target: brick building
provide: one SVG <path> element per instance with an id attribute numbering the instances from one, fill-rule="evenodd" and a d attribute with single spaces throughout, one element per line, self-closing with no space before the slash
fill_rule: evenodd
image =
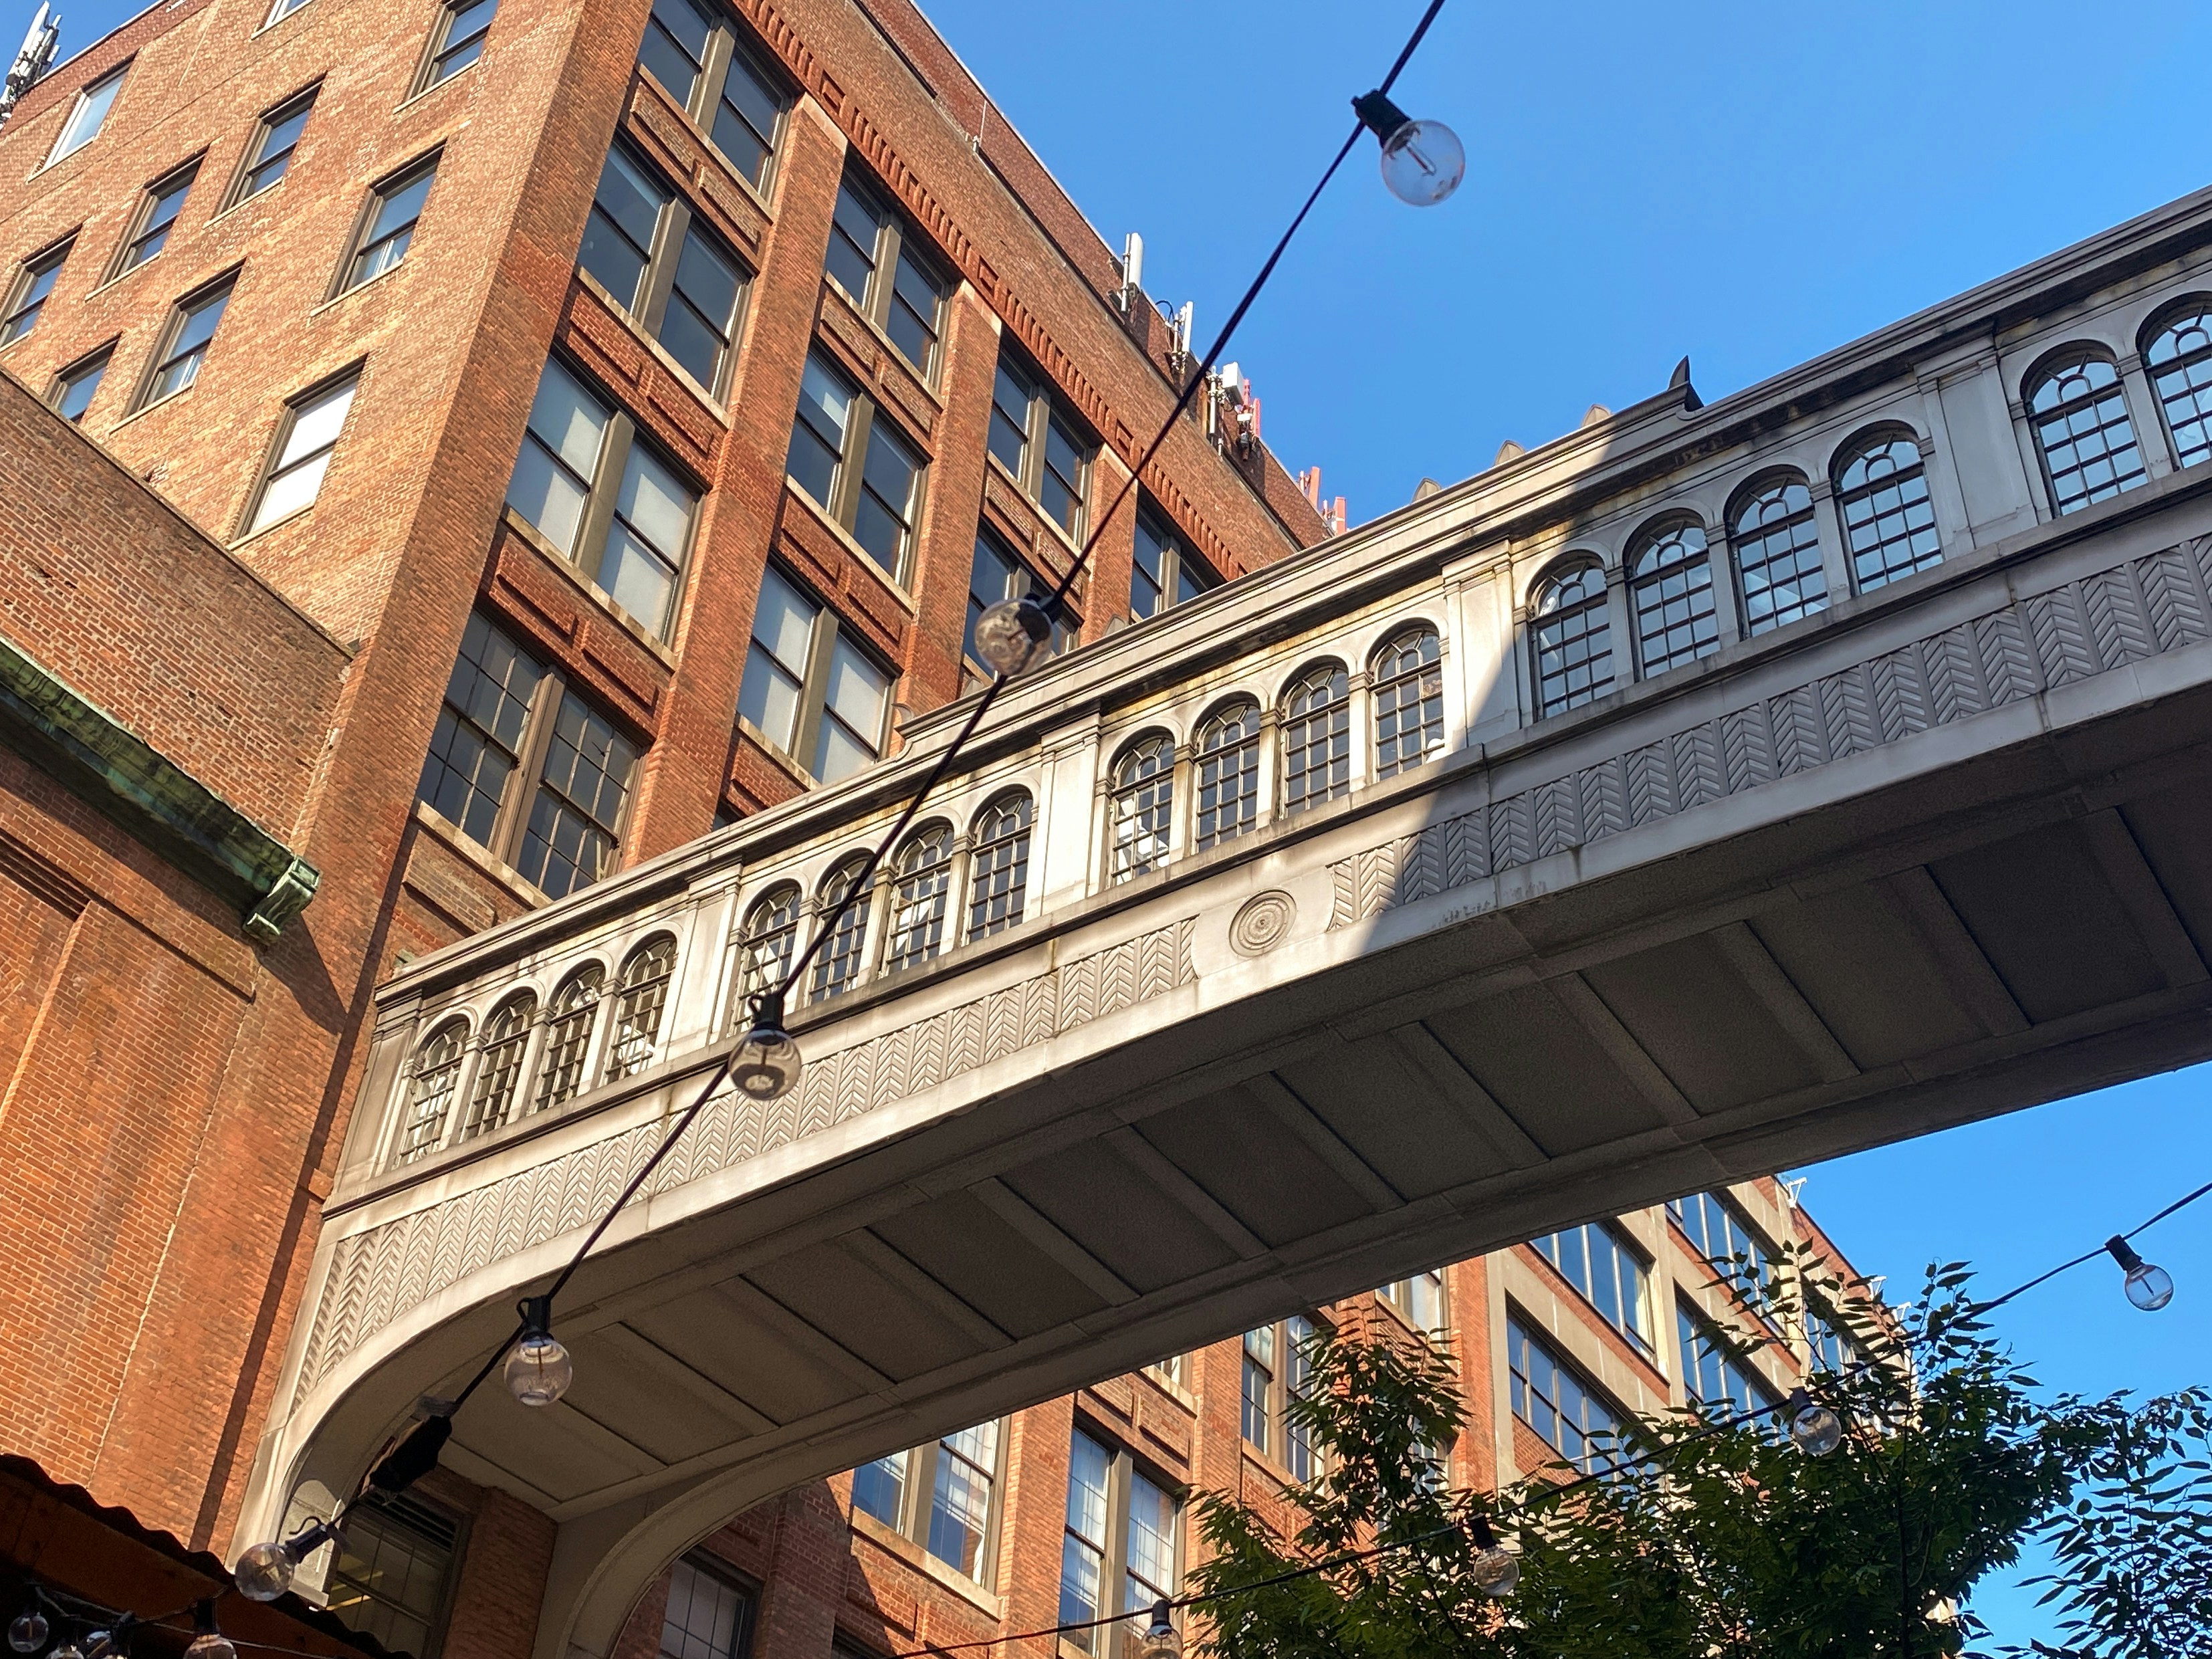
<path id="1" fill-rule="evenodd" d="M 53 68 L 0 128 L 0 403 L 9 566 L 0 617 L 12 668 L 1 815 L 8 1001 L 0 1413 L 9 1446 L 200 1547 L 226 1544 L 352 1097 L 368 990 L 391 967 L 889 753 L 901 720 L 959 695 L 970 610 L 1066 569 L 1189 372 L 1183 343 L 921 16 L 901 0 L 465 0 L 393 10 L 352 0 L 170 0 Z M 1318 538 L 1324 520 L 1240 418 L 1237 398 L 1209 392 L 1110 522 L 1063 623 L 1072 646 Z M 122 764 L 83 766 L 53 748 L 70 718 L 160 782 L 149 807 Z"/>

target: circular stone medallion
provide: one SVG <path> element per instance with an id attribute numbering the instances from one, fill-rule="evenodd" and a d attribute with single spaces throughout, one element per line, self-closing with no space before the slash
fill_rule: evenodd
<path id="1" fill-rule="evenodd" d="M 1273 949 L 1286 936 L 1296 914 L 1296 903 L 1289 893 L 1278 890 L 1260 893 L 1243 903 L 1232 920 L 1229 932 L 1231 948 L 1245 957 L 1256 957 Z"/>

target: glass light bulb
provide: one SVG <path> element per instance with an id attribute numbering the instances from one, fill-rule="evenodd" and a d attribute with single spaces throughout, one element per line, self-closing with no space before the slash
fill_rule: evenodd
<path id="1" fill-rule="evenodd" d="M 49 1622 L 40 1610 L 33 1607 L 24 1612 L 11 1623 L 9 1632 L 9 1647 L 17 1654 L 33 1654 L 45 1646 L 49 1636 Z"/>
<path id="2" fill-rule="evenodd" d="M 531 1331 L 516 1342 L 503 1368 L 504 1381 L 516 1399 L 526 1407 L 539 1407 L 556 1402 L 566 1394 L 574 1378 L 573 1363 L 564 1345 L 546 1331 Z"/>
<path id="3" fill-rule="evenodd" d="M 1511 1595 L 1517 1586 L 1521 1572 L 1521 1565 L 1518 1554 L 1498 1545 L 1493 1545 L 1479 1552 L 1470 1563 L 1470 1577 L 1476 1588 L 1492 1597 L 1502 1598 Z"/>
<path id="4" fill-rule="evenodd" d="M 1426 206 L 1441 203 L 1455 191 L 1463 179 L 1466 162 L 1463 146 L 1450 128 L 1435 120 L 1410 120 L 1393 132 L 1380 146 L 1382 181 L 1394 196 L 1410 205 Z"/>
<path id="5" fill-rule="evenodd" d="M 2134 1306 L 2145 1311 L 2157 1311 L 2166 1306 L 2172 1298 L 2175 1288 L 2171 1275 L 2160 1267 L 2147 1262 L 2139 1262 L 2126 1273 L 2124 1282 L 2125 1295 Z"/>
<path id="6" fill-rule="evenodd" d="M 198 1636 L 185 1649 L 185 1659 L 237 1659 L 237 1652 L 234 1644 L 219 1632 L 209 1632 Z"/>
<path id="7" fill-rule="evenodd" d="M 732 1062 L 731 1075 L 735 1085 L 748 1098 L 765 1102 L 783 1097 L 797 1086 L 803 1069 L 803 1058 L 796 1041 L 778 1024 L 762 1023 L 749 1030 Z"/>
<path id="8" fill-rule="evenodd" d="M 1049 654 L 1052 637 L 1051 620 L 1034 597 L 1025 595 L 1020 599 L 1002 600 L 984 609 L 974 628 L 975 647 L 981 660 L 995 673 L 1010 677 L 1022 673 Z"/>
<path id="9" fill-rule="evenodd" d="M 85 1659 L 82 1651 L 73 1643 L 64 1643 L 63 1646 L 54 1650 L 49 1659 Z"/>
<path id="10" fill-rule="evenodd" d="M 240 1557 L 233 1569 L 234 1580 L 240 1594 L 251 1600 L 270 1602 L 283 1595 L 289 1589 L 296 1560 L 282 1543 L 269 1541 L 250 1546 Z"/>
<path id="11" fill-rule="evenodd" d="M 1183 1650 L 1181 1637 L 1174 1624 L 1169 1605 L 1163 1600 L 1154 1604 L 1148 1626 L 1132 1644 L 1133 1659 L 1179 1659 Z"/>
<path id="12" fill-rule="evenodd" d="M 1789 1432 L 1793 1442 L 1807 1456 L 1824 1457 L 1837 1449 L 1843 1437 L 1843 1425 L 1837 1413 L 1822 1404 L 1808 1401 L 1792 1414 Z"/>

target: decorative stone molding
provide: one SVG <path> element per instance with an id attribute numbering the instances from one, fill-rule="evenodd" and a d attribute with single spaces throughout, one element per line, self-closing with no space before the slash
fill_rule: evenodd
<path id="1" fill-rule="evenodd" d="M 1230 926 L 1230 945 L 1241 956 L 1255 958 L 1270 951 L 1285 938 L 1296 915 L 1296 902 L 1289 893 L 1279 890 L 1264 892 L 1247 901 L 1236 915 Z"/>
<path id="2" fill-rule="evenodd" d="M 1877 657 L 1332 864 L 1332 929 L 1767 783 L 2212 636 L 2212 538 L 2202 538 L 2126 562 L 1992 611 Z"/>
<path id="3" fill-rule="evenodd" d="M 810 1062 L 798 1091 L 766 1104 L 724 1091 L 700 1115 L 683 1144 L 655 1175 L 647 1194 L 666 1192 L 923 1091 L 1102 1018 L 1194 983 L 1193 919 L 1185 919 Z M 468 1274 L 589 1224 L 606 1210 L 659 1143 L 664 1124 L 656 1118 L 434 1205 L 337 1240 L 299 1371 L 295 1404 L 356 1348 L 412 1309 Z"/>

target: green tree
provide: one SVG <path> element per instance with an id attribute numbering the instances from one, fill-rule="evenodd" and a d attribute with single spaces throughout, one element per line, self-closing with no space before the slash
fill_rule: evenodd
<path id="1" fill-rule="evenodd" d="M 1189 1588 L 1206 1597 L 1205 1649 L 1223 1659 L 1923 1659 L 1961 1653 L 1988 1635 L 1960 1605 L 1986 1573 L 2013 1565 L 2033 1540 L 2050 1545 L 2057 1567 L 2042 1583 L 2069 1638 L 2065 1646 L 1980 1650 L 1992 1659 L 2207 1659 L 2212 1650 L 2212 1405 L 2195 1392 L 2134 1405 L 2128 1398 L 2048 1400 L 1996 1341 L 1967 1293 L 1964 1267 L 1931 1269 L 1924 1297 L 1901 1310 L 1874 1309 L 1802 1261 L 1768 1285 L 1736 1286 L 1785 1327 L 1803 1316 L 1785 1286 L 1869 1358 L 1810 1380 L 1809 1401 L 1838 1414 L 1845 1434 L 1832 1453 L 1808 1455 L 1786 1432 L 1794 1407 L 1743 1422 L 1718 1409 L 1672 1413 L 1598 1449 L 1595 1475 L 1561 1465 L 1498 1495 L 1448 1490 L 1433 1450 L 1456 1439 L 1463 1416 L 1449 1354 L 1418 1342 L 1319 1333 L 1310 1347 L 1311 1385 L 1290 1415 L 1324 1457 L 1325 1475 L 1291 1489 L 1299 1522 L 1284 1537 L 1249 1505 L 1215 1494 L 1199 1502 L 1206 1555 Z M 1505 1598 L 1486 1593 L 1480 1557 L 1490 1528 L 1518 1553 L 1518 1586 Z M 1781 1340 L 1769 1333 L 1742 1340 L 1716 1330 L 1711 1336 L 1740 1355 Z"/>

